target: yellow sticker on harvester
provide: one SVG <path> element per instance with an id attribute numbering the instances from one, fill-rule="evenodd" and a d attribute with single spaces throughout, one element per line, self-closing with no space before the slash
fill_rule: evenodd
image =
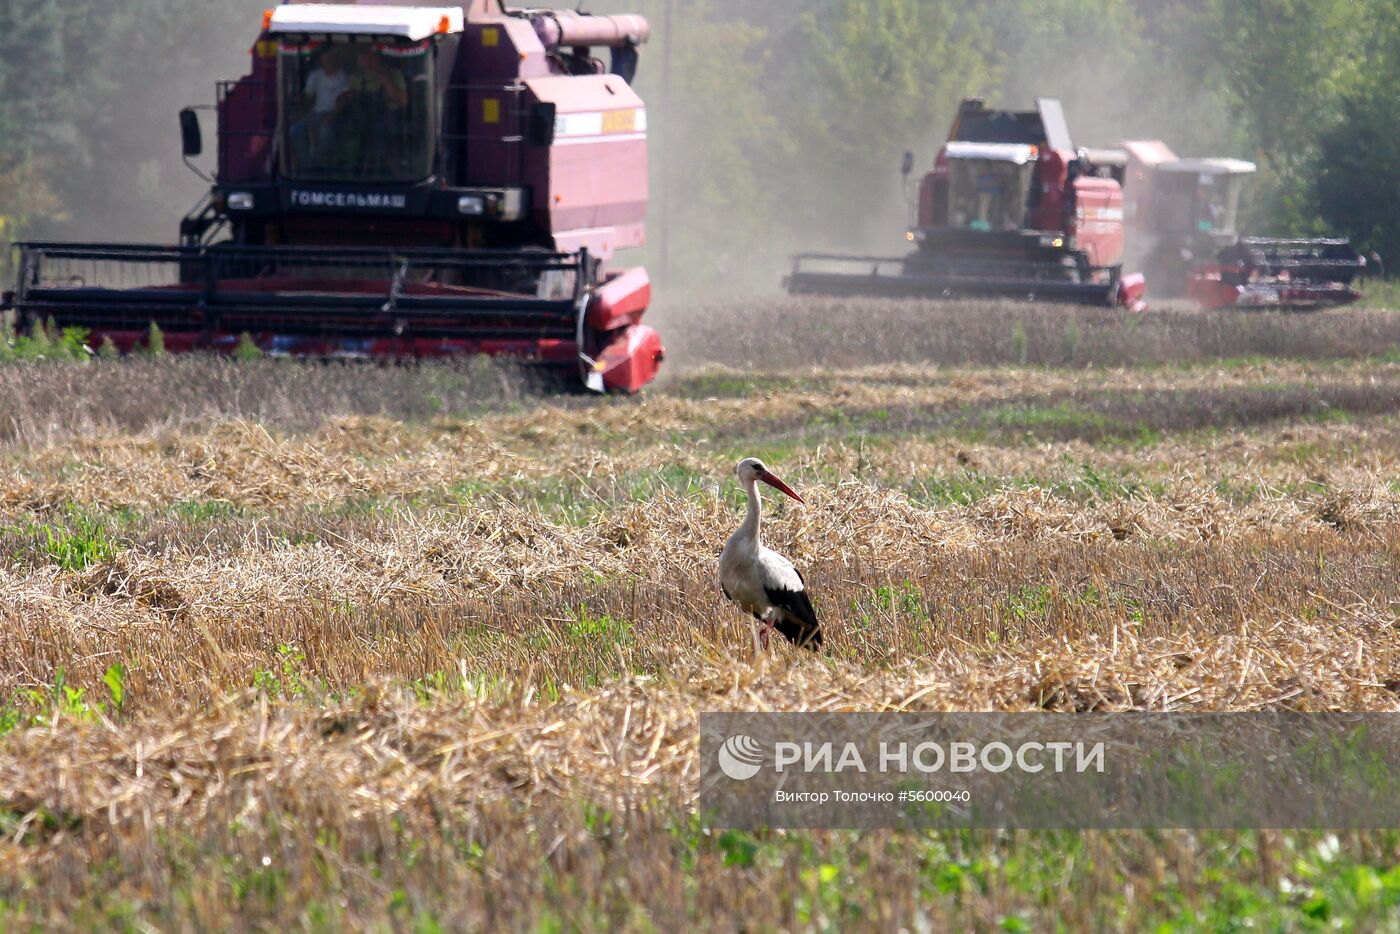
<path id="1" fill-rule="evenodd" d="M 500 103 L 499 99 L 493 98 L 488 98 L 483 101 L 483 119 L 485 123 L 492 124 L 498 124 L 500 121 Z"/>
<path id="2" fill-rule="evenodd" d="M 495 27 L 485 27 L 481 33 L 482 47 L 497 47 L 499 43 L 499 30 Z"/>
<path id="3" fill-rule="evenodd" d="M 626 110 L 606 111 L 603 116 L 603 130 L 604 134 L 621 133 L 627 133 L 635 131 L 636 125 L 636 110 Z"/>

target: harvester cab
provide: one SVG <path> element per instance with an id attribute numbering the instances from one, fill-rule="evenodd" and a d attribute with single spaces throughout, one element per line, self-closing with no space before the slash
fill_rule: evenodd
<path id="1" fill-rule="evenodd" d="M 906 235 L 916 251 L 898 260 L 810 253 L 797 256 L 785 285 L 795 294 L 889 295 L 922 297 L 1001 296 L 1042 300 L 1141 307 L 1145 285 L 1141 276 L 1122 276 L 1124 239 L 1122 188 L 1112 166 L 1096 165 L 1087 151 L 1075 150 L 1060 102 L 1041 98 L 1035 111 L 990 110 L 981 100 L 965 100 L 931 171 L 918 183 L 914 222 Z"/>
<path id="2" fill-rule="evenodd" d="M 611 269 L 616 252 L 643 244 L 647 197 L 646 110 L 629 83 L 650 27 L 638 16 L 595 16 L 575 11 L 508 8 L 496 0 L 475 0 L 459 7 L 291 2 L 266 11 L 245 77 L 218 85 L 216 165 L 209 194 L 181 223 L 179 247 L 36 243 L 20 244 L 20 278 L 13 302 L 22 321 L 53 319 L 59 327 L 82 327 L 128 351 L 156 324 L 170 349 L 231 350 L 244 334 L 268 353 L 322 357 L 426 357 L 485 352 L 573 370 L 593 390 L 635 391 L 653 379 L 664 354 L 660 337 L 641 321 L 651 294 L 644 269 Z M 180 117 L 183 152 L 189 160 L 204 150 L 196 112 L 189 108 Z M 593 57 L 596 49 L 611 50 L 609 64 Z"/>
<path id="3" fill-rule="evenodd" d="M 1130 254 L 1145 267 L 1162 295 L 1189 297 L 1209 308 L 1265 306 L 1307 309 L 1346 304 L 1361 297 L 1351 283 L 1365 269 L 1365 259 L 1344 239 L 1283 240 L 1240 236 L 1239 223 L 1241 196 L 1257 170 L 1255 163 L 1229 158 L 1181 159 L 1162 141 L 1126 141 L 1120 150 L 1128 161 L 1125 182 Z"/>

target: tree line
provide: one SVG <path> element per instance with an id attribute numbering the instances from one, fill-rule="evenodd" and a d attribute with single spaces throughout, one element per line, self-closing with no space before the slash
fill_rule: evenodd
<path id="1" fill-rule="evenodd" d="M 788 250 L 807 248 L 898 250 L 906 214 L 897 168 L 904 150 L 915 151 L 922 172 L 943 142 L 959 99 L 976 95 L 995 105 L 1027 109 L 1038 95 L 1063 99 L 1076 145 L 1102 146 L 1133 138 L 1162 138 L 1181 156 L 1229 156 L 1253 160 L 1260 168 L 1245 197 L 1244 232 L 1277 236 L 1345 235 L 1400 269 L 1400 148 L 1392 137 L 1400 115 L 1400 3 L 1395 0 L 772 0 L 621 0 L 651 17 L 661 40 L 649 50 L 640 82 L 654 113 L 664 91 L 670 34 L 671 98 L 658 114 L 657 175 L 673 201 L 667 239 L 672 265 L 698 290 L 711 287 L 707 257 L 717 257 L 735 281 L 757 270 L 753 285 L 771 284 Z"/>
<path id="2" fill-rule="evenodd" d="M 773 289 L 787 253 L 799 248 L 896 249 L 907 216 L 897 168 L 906 149 L 928 165 L 962 97 L 979 96 L 998 106 L 1029 107 L 1036 95 L 1062 98 L 1078 145 L 1104 145 L 1128 138 L 1163 138 L 1182 156 L 1241 156 L 1261 166 L 1247 201 L 1246 231 L 1274 235 L 1345 234 L 1400 269 L 1400 152 L 1392 131 L 1400 117 L 1400 0 L 765 0 L 596 0 L 589 9 L 647 14 L 654 30 L 637 79 L 648 104 L 653 136 L 653 212 L 646 261 L 676 289 Z M 167 241 L 205 186 L 179 159 L 175 112 L 185 104 L 213 104 L 215 80 L 242 75 L 266 0 L 11 0 L 0 6 L 0 237 L 46 236 Z"/>

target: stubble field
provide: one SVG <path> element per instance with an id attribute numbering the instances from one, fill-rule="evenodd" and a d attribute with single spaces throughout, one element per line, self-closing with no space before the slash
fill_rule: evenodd
<path id="1" fill-rule="evenodd" d="M 707 831 L 695 816 L 697 717 L 702 710 L 1396 710 L 1400 705 L 1400 317 L 1379 311 L 1267 316 L 988 306 L 775 301 L 671 313 L 669 378 L 637 400 L 539 396 L 518 375 L 483 364 L 391 369 L 182 359 L 0 367 L 0 927 L 211 929 L 845 930 L 862 924 L 891 929 L 1215 929 L 1235 917 L 1265 928 L 1400 928 L 1400 835 L 1297 833 L 746 833 Z M 827 651 L 754 657 L 745 619 L 722 601 L 714 561 L 743 511 L 731 469 L 745 455 L 762 456 L 808 503 L 767 502 L 767 540 L 802 566 L 828 636 Z"/>

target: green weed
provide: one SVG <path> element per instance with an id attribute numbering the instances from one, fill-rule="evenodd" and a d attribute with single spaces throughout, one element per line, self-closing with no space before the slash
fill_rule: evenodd
<path id="1" fill-rule="evenodd" d="M 603 644 L 628 645 L 634 642 L 631 623 L 616 619 L 607 614 L 592 615 L 586 605 L 579 605 L 575 618 L 569 625 L 568 634 L 571 639 L 588 642 L 594 645 Z"/>
<path id="2" fill-rule="evenodd" d="M 51 323 L 35 322 L 27 334 L 18 333 L 10 322 L 0 316 L 0 362 L 24 360 L 53 360 L 86 361 L 93 355 L 87 345 L 89 330 L 74 327 L 59 330 Z"/>
<path id="3" fill-rule="evenodd" d="M 102 681 L 109 694 L 106 701 L 90 697 L 87 689 L 69 682 L 66 670 L 60 666 L 55 672 L 53 685 L 43 689 L 31 688 L 17 692 L 0 710 L 0 737 L 14 730 L 40 726 L 51 726 L 61 720 L 71 720 L 79 722 L 95 722 L 104 716 L 120 716 L 125 706 L 127 669 L 122 663 L 115 663 L 106 669 Z"/>
<path id="4" fill-rule="evenodd" d="M 153 320 L 149 325 L 146 344 L 144 349 L 147 354 L 153 356 L 165 356 L 167 352 L 163 332 Z"/>
<path id="5" fill-rule="evenodd" d="M 70 512 L 71 527 L 43 527 L 43 550 L 51 562 L 66 570 L 78 571 L 114 557 L 119 548 L 108 537 L 106 528 L 100 521 L 85 513 L 74 510 Z"/>
<path id="6" fill-rule="evenodd" d="M 250 334 L 244 332 L 240 336 L 233 354 L 234 358 L 241 361 L 248 361 L 260 359 L 264 354 L 253 340 Z"/>
<path id="7" fill-rule="evenodd" d="M 305 653 L 295 645 L 283 643 L 275 647 L 279 662 L 277 669 L 259 669 L 254 672 L 253 687 L 272 698 L 283 698 L 302 697 L 314 693 L 315 686 L 305 675 Z"/>

